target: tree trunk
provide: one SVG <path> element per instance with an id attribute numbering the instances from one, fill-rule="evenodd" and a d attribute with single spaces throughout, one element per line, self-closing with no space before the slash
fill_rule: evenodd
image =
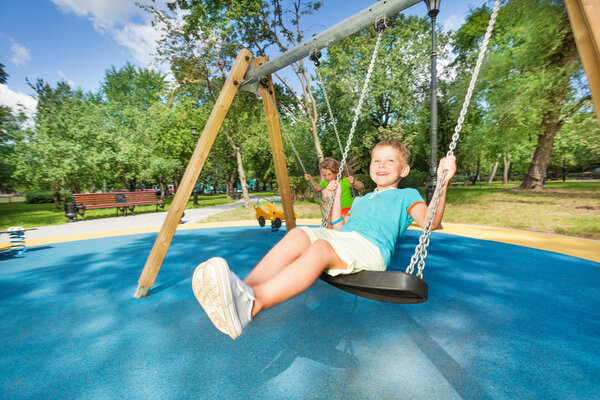
<path id="1" fill-rule="evenodd" d="M 228 133 L 225 127 L 222 128 L 227 140 L 232 148 L 234 152 L 236 159 L 238 176 L 239 176 L 243 199 L 245 208 L 250 208 L 251 206 L 248 191 L 248 187 L 242 160 L 240 148 L 236 145 L 231 137 Z"/>
<path id="2" fill-rule="evenodd" d="M 480 180 L 481 166 L 481 157 L 479 154 L 477 161 L 477 167 L 476 171 L 472 184 L 474 185 Z"/>
<path id="3" fill-rule="evenodd" d="M 509 173 L 511 164 L 510 158 L 511 160 L 511 155 L 506 153 L 503 157 L 504 164 L 503 173 L 503 180 L 502 185 L 506 185 L 510 183 L 509 177 Z"/>
<path id="4" fill-rule="evenodd" d="M 544 179 L 552 151 L 555 137 L 562 124 L 560 120 L 560 107 L 555 107 L 553 110 L 547 111 L 541 122 L 541 128 L 542 134 L 538 136 L 537 145 L 527 173 L 524 177 L 519 189 L 530 189 L 539 190 L 543 189 Z M 554 102 L 562 103 L 564 95 L 559 99 Z"/>
<path id="5" fill-rule="evenodd" d="M 59 210 L 60 212 L 61 208 L 61 203 L 60 194 L 57 190 L 53 190 L 53 196 L 55 205 L 58 211 Z"/>
<path id="6" fill-rule="evenodd" d="M 241 154 L 239 147 L 235 146 L 235 151 L 238 169 L 238 173 L 242 192 L 242 196 L 244 201 L 244 207 L 249 208 L 251 207 L 248 190 L 248 187 L 243 166 Z"/>
<path id="7" fill-rule="evenodd" d="M 173 177 L 174 193 L 177 193 L 178 189 L 179 181 L 179 175 L 177 170 L 173 170 Z"/>
<path id="8" fill-rule="evenodd" d="M 160 182 L 160 186 L 161 194 L 160 199 L 161 201 L 165 201 L 165 192 L 167 185 L 164 179 L 161 179 Z"/>
<path id="9" fill-rule="evenodd" d="M 228 199 L 232 198 L 233 194 L 235 191 L 236 181 L 236 177 L 235 173 L 230 173 L 232 174 L 227 173 L 225 178 L 226 180 L 226 195 Z"/>
<path id="10" fill-rule="evenodd" d="M 311 119 L 311 132 L 314 142 L 317 155 L 319 163 L 323 161 L 324 157 L 320 142 L 316 125 L 316 120 L 312 118 Z"/>
<path id="11" fill-rule="evenodd" d="M 489 178 L 487 182 L 487 185 L 491 185 L 495 177 L 499 163 L 500 154 L 499 154 L 496 160 Z"/>

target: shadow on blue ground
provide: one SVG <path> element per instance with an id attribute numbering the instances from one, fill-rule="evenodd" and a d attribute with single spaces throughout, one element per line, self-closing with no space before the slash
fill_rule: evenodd
<path id="1" fill-rule="evenodd" d="M 257 228 L 219 228 L 177 232 L 149 297 L 133 299 L 138 279 L 157 234 L 146 234 L 72 242 L 30 249 L 24 256 L 0 260 L 0 398 L 123 399 L 219 398 L 228 399 L 386 398 L 437 399 L 592 398 L 600 389 L 600 316 L 599 264 L 559 254 L 433 233 L 424 275 L 429 285 L 429 301 L 418 306 L 381 303 L 353 296 L 319 281 L 307 292 L 258 316 L 236 342 L 214 329 L 193 296 L 190 281 L 195 266 L 211 256 L 225 257 L 233 270 L 243 277 L 283 234 Z M 414 251 L 419 232 L 408 231 L 397 249 L 393 268 L 404 269 Z"/>

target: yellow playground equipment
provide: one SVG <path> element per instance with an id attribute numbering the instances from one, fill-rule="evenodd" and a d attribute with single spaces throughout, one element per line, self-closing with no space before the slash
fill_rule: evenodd
<path id="1" fill-rule="evenodd" d="M 261 227 L 265 226 L 267 220 L 271 220 L 271 231 L 277 231 L 281 226 L 283 221 L 285 220 L 283 211 L 276 207 L 275 203 L 279 203 L 282 202 L 278 200 L 274 201 L 263 197 L 259 197 L 256 203 L 253 207 L 255 211 L 258 222 Z M 267 211 L 264 210 L 259 204 L 262 198 L 266 203 Z M 294 212 L 295 217 L 297 217 L 297 213 Z"/>

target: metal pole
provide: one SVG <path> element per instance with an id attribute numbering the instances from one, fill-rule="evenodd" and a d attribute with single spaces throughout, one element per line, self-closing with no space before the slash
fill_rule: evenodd
<path id="1" fill-rule="evenodd" d="M 384 1 L 380 1 L 352 16 L 331 27 L 319 34 L 314 36 L 305 42 L 287 51 L 281 55 L 257 67 L 248 70 L 240 87 L 255 83 L 260 77 L 267 76 L 299 60 L 308 56 L 314 51 L 322 49 L 359 31 L 370 26 L 374 26 L 376 21 L 383 16 L 390 17 L 423 0 L 388 0 Z"/>
<path id="2" fill-rule="evenodd" d="M 193 206 L 198 206 L 198 192 L 197 187 L 198 189 L 198 184 L 196 180 L 193 191 Z M 193 140 L 195 142 L 196 142 L 197 134 L 197 128 L 196 126 L 192 126 L 191 129 Z"/>
<path id="3" fill-rule="evenodd" d="M 432 41 L 431 64 L 431 76 L 430 99 L 430 162 L 429 179 L 427 183 L 427 203 L 429 204 L 434 194 L 437 178 L 437 126 L 438 122 L 437 119 L 438 115 L 437 108 L 437 82 L 436 61 L 437 57 L 436 46 L 435 24 L 437 15 L 440 10 L 433 9 L 428 12 L 431 19 L 431 35 Z"/>

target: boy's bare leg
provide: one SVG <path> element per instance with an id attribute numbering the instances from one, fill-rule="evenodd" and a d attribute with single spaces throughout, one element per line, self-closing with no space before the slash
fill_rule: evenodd
<path id="1" fill-rule="evenodd" d="M 299 257 L 311 244 L 308 234 L 301 229 L 296 228 L 287 233 L 261 260 L 244 280 L 245 283 L 253 287 L 261 284 L 269 280 L 287 266 Z"/>
<path id="2" fill-rule="evenodd" d="M 262 310 L 269 308 L 293 297 L 309 288 L 318 278 L 325 268 L 334 268 L 345 269 L 347 265 L 342 261 L 328 242 L 324 240 L 318 240 L 313 243 L 296 259 L 286 267 L 282 269 L 270 279 L 258 285 L 252 287 L 256 299 L 253 306 L 252 313 L 253 317 Z"/>

